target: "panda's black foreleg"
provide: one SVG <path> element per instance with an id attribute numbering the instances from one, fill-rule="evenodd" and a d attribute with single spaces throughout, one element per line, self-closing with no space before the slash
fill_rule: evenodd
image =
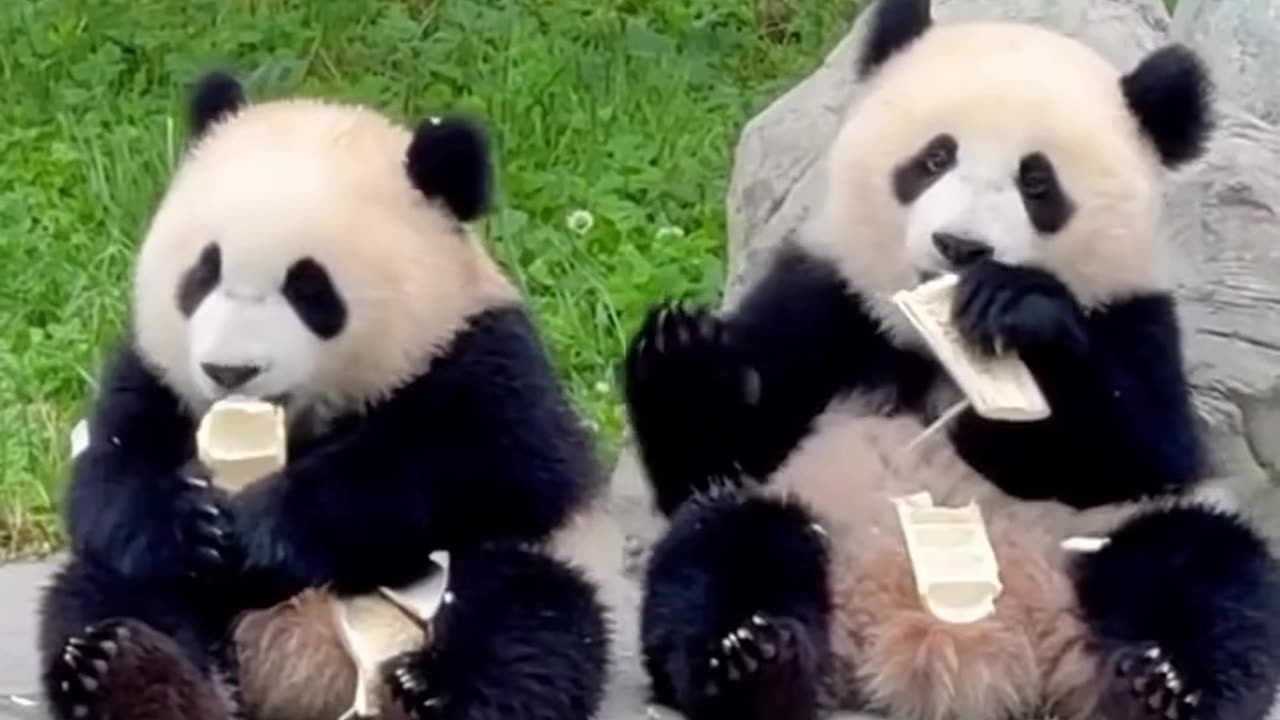
<path id="1" fill-rule="evenodd" d="M 725 491 L 687 503 L 674 517 L 669 532 L 656 544 L 648 567 L 641 619 L 642 651 L 656 701 L 677 708 L 691 720 L 812 720 L 817 717 L 820 682 L 829 652 L 828 629 L 830 610 L 826 545 L 810 514 L 797 504 Z"/>
<path id="2" fill-rule="evenodd" d="M 227 720 L 236 717 L 233 686 L 220 632 L 192 610 L 196 603 L 175 591 L 123 578 L 112 570 L 75 558 L 57 574 L 41 600 L 39 650 L 43 688 L 56 720 Z"/>
<path id="3" fill-rule="evenodd" d="M 575 570 L 543 554 L 515 546 L 493 545 L 454 555 L 451 566 L 450 599 L 436 621 L 437 634 L 427 650 L 402 656 L 387 667 L 387 678 L 396 699 L 410 716 L 420 720 L 590 720 L 602 701 L 607 672 L 609 641 L 607 622 L 594 587 Z"/>
<path id="4" fill-rule="evenodd" d="M 1076 571 L 1080 604 L 1110 673 L 1110 685 L 1104 696 L 1106 720 L 1142 718 L 1221 720 L 1261 720 L 1267 714 L 1280 679 L 1280 565 L 1259 536 L 1236 516 L 1204 507 L 1187 505 L 1147 512 L 1129 521 L 1113 534 L 1109 544 L 1095 554 L 1083 556 Z"/>
<path id="5" fill-rule="evenodd" d="M 638 453 L 646 468 L 657 506 L 665 514 L 670 515 L 690 496 L 707 490 L 717 481 L 739 475 L 739 445 L 747 435 L 744 428 L 758 380 L 734 345 L 727 324 L 708 310 L 687 308 L 679 304 L 665 304 L 654 307 L 626 351 L 624 390 L 630 424 L 636 436 Z"/>

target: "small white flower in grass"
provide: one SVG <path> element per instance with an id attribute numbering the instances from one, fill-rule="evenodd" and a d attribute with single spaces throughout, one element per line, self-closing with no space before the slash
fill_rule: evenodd
<path id="1" fill-rule="evenodd" d="M 590 231 L 594 224 L 594 217 L 590 212 L 584 209 L 579 209 L 572 212 L 567 216 L 566 223 L 569 230 L 579 235 L 583 235 Z"/>
<path id="2" fill-rule="evenodd" d="M 665 241 L 676 240 L 684 237 L 685 233 L 683 229 L 677 226 L 669 225 L 658 229 L 655 234 L 655 239 L 659 241 Z"/>
<path id="3" fill-rule="evenodd" d="M 607 394 L 610 390 L 610 384 L 605 380 L 600 380 L 595 383 L 594 388 L 596 392 L 603 394 Z"/>

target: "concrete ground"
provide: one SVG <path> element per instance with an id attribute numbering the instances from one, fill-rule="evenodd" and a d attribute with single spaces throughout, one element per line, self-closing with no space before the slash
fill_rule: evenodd
<path id="1" fill-rule="evenodd" d="M 34 720 L 45 717 L 35 705 L 34 691 L 37 687 L 34 634 L 37 594 L 50 574 L 52 566 L 47 563 L 20 563 L 0 567 L 0 720 Z"/>

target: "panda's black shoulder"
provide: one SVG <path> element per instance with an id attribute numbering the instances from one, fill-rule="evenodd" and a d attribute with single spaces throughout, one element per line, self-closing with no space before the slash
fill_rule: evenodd
<path id="1" fill-rule="evenodd" d="M 422 428 L 424 417 L 429 428 L 442 429 L 478 453 L 494 446 L 495 437 L 536 454 L 544 464 L 541 468 L 575 480 L 599 480 L 592 440 L 573 407 L 537 325 L 523 302 L 492 306 L 466 319 L 465 325 L 443 352 L 431 360 L 424 372 L 400 390 L 380 409 L 392 422 L 381 424 L 388 428 Z M 485 458 L 477 466 L 492 466 L 498 458 Z"/>
<path id="2" fill-rule="evenodd" d="M 525 391 L 552 392 L 560 386 L 538 328 L 526 307 L 518 302 L 494 306 L 469 317 L 463 328 L 441 354 L 432 360 L 427 370 L 413 383 L 416 391 L 448 392 L 452 388 L 486 386 L 495 388 L 517 382 Z"/>

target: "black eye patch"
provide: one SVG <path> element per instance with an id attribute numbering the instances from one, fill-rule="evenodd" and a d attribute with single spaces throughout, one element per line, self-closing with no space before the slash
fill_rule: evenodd
<path id="1" fill-rule="evenodd" d="M 189 318 L 204 299 L 219 283 L 221 276 L 221 255 L 219 246 L 215 243 L 209 243 L 203 249 L 194 265 L 183 274 L 178 286 L 176 300 L 180 313 Z"/>
<path id="2" fill-rule="evenodd" d="M 304 258 L 294 263 L 287 272 L 282 289 L 283 295 L 306 326 L 319 337 L 329 339 L 338 335 L 346 324 L 347 312 L 345 304 L 337 291 L 327 270 L 318 262 L 310 258 Z"/>
<path id="3" fill-rule="evenodd" d="M 952 135 L 944 133 L 934 137 L 914 155 L 896 167 L 893 172 L 892 183 L 895 196 L 901 204 L 908 205 L 914 202 L 940 177 L 955 166 L 958 150 L 958 143 Z"/>
<path id="4" fill-rule="evenodd" d="M 1075 205 L 1062 186 L 1052 162 L 1044 154 L 1037 152 L 1026 155 L 1020 162 L 1016 179 L 1016 183 L 1028 216 L 1036 230 L 1043 234 L 1053 234 L 1065 227 L 1075 212 Z"/>

